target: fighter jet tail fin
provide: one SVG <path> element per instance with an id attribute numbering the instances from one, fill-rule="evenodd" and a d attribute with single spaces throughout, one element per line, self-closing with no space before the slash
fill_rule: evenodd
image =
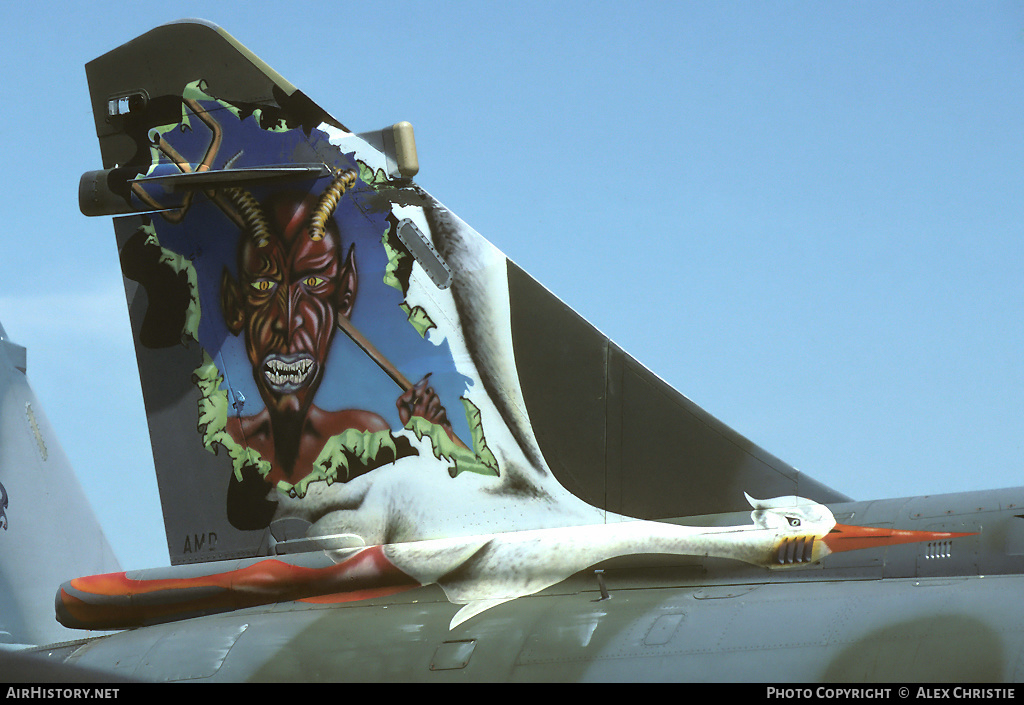
<path id="1" fill-rule="evenodd" d="M 742 489 L 756 496 L 798 495 L 825 502 L 844 499 L 738 435 L 658 378 L 559 300 L 412 180 L 419 167 L 408 123 L 356 135 L 219 28 L 196 21 L 162 26 L 89 63 L 87 70 L 104 169 L 82 177 L 81 204 L 87 215 L 113 214 L 125 281 L 173 563 L 296 551 L 343 539 L 369 544 L 596 521 L 610 515 L 662 518 L 744 509 Z"/>
<path id="2" fill-rule="evenodd" d="M 26 377 L 27 361 L 26 349 L 12 341 L 0 325 L 0 547 L 0 650 L 19 644 L 46 644 L 82 636 L 62 627 L 54 621 L 53 591 L 63 582 L 76 575 L 117 571 L 118 563 L 70 465 Z"/>

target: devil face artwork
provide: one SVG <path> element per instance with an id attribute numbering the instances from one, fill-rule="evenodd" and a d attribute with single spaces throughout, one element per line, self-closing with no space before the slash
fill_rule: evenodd
<path id="1" fill-rule="evenodd" d="M 300 193 L 280 192 L 269 197 L 256 209 L 247 193 L 236 191 L 229 196 L 243 205 L 249 221 L 238 246 L 237 279 L 225 268 L 222 275 L 221 305 L 226 325 L 233 335 L 244 334 L 245 347 L 255 382 L 266 408 L 254 416 L 229 418 L 227 429 L 236 442 L 248 444 L 273 464 L 266 481 L 294 483 L 309 474 L 327 439 L 349 429 L 365 432 L 388 431 L 389 423 L 375 412 L 358 409 L 326 411 L 313 404 L 321 383 L 339 318 L 350 318 L 359 286 L 354 243 L 344 256 L 341 234 L 331 212 L 337 201 L 355 181 L 355 171 L 339 171 L 330 187 L 317 199 Z M 414 414 L 441 425 L 451 434 L 445 411 L 433 390 L 422 383 L 405 390 L 395 403 L 403 424 Z"/>
<path id="2" fill-rule="evenodd" d="M 378 190 L 392 188 L 381 170 L 332 143 L 341 133 L 291 128 L 227 105 L 203 92 L 199 81 L 182 101 L 182 121 L 162 126 L 149 137 L 147 176 L 129 187 L 140 206 L 159 213 L 124 233 L 121 254 L 125 274 L 146 291 L 138 343 L 146 357 L 177 360 L 177 375 L 163 374 L 152 389 L 170 391 L 183 421 L 196 430 L 198 444 L 175 448 L 183 457 L 174 464 L 190 473 L 190 493 L 209 497 L 220 549 L 250 541 L 248 532 L 262 531 L 278 520 L 296 518 L 313 523 L 331 514 L 332 530 L 377 540 L 400 525 L 419 532 L 424 523 L 403 506 L 422 507 L 422 481 L 438 486 L 469 472 L 459 486 L 477 488 L 500 481 L 499 463 L 487 445 L 480 402 L 487 406 L 486 390 L 471 368 L 447 290 L 426 288 L 414 272 L 415 259 L 399 232 L 400 219 L 414 217 L 427 230 L 422 204 L 398 211 Z M 209 169 L 229 172 L 294 160 L 306 165 L 304 172 L 264 179 L 243 174 L 182 195 L 175 177 Z M 200 542 L 193 531 L 181 544 L 187 553 Z M 457 399 L 460 412 L 450 419 L 445 403 Z M 381 506 L 393 507 L 395 516 L 378 510 Z"/>
<path id="3" fill-rule="evenodd" d="M 359 410 L 323 411 L 312 405 L 321 381 L 336 327 L 336 317 L 350 317 L 358 284 L 353 244 L 342 260 L 340 234 L 329 212 L 331 198 L 354 181 L 354 172 L 343 172 L 320 201 L 297 194 L 279 193 L 265 201 L 260 216 L 250 222 L 248 236 L 241 239 L 238 251 L 238 281 L 225 269 L 222 279 L 221 303 L 227 327 L 234 336 L 244 332 L 245 346 L 255 382 L 267 407 L 255 417 L 232 418 L 227 428 L 237 442 L 245 442 L 273 460 L 274 474 L 267 479 L 294 481 L 296 472 L 306 475 L 326 439 L 341 429 L 352 428 L 362 431 L 379 431 L 389 428 L 385 420 L 376 413 Z"/>
<path id="4" fill-rule="evenodd" d="M 269 235 L 257 241 L 251 238 L 244 239 L 239 249 L 239 284 L 225 269 L 222 291 L 222 304 L 226 322 L 231 332 L 237 336 L 244 328 L 247 351 L 254 370 L 254 378 L 271 414 L 278 417 L 306 413 L 322 379 L 324 361 L 333 336 L 335 315 L 350 315 L 356 287 L 354 252 L 352 248 L 343 265 L 340 261 L 338 235 L 333 227 L 321 238 L 312 238 L 308 232 L 309 198 L 293 205 L 284 199 L 277 199 L 269 209 L 275 227 Z"/>

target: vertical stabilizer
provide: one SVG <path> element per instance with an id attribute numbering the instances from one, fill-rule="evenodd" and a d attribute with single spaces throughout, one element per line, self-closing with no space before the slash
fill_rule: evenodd
<path id="1" fill-rule="evenodd" d="M 78 575 L 119 571 L 118 563 L 70 465 L 26 378 L 27 356 L 25 348 L 12 342 L 0 325 L 0 644 L 43 644 L 80 637 L 82 633 L 67 630 L 54 620 L 53 592 L 62 582 Z"/>
<path id="2" fill-rule="evenodd" d="M 653 519 L 744 509 L 744 491 L 757 496 L 798 495 L 825 502 L 846 498 L 810 479 L 720 423 L 643 367 L 549 292 L 411 179 L 416 170 L 410 127 L 401 124 L 371 133 L 353 133 L 219 28 L 204 22 L 182 22 L 161 26 L 86 65 L 104 170 L 84 175 L 79 195 L 84 214 L 119 215 L 114 221 L 151 434 L 172 563 L 185 563 L 289 552 L 318 541 L 354 546 L 644 518 Z M 351 98 L 374 100 L 362 86 Z"/>

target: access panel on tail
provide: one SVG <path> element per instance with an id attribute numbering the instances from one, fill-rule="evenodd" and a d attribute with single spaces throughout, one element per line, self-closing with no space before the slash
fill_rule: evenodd
<path id="1" fill-rule="evenodd" d="M 172 561 L 181 563 L 301 551 L 311 547 L 340 548 L 615 521 L 625 517 L 652 519 L 745 509 L 744 491 L 756 496 L 799 495 L 822 503 L 846 500 L 735 433 L 646 370 L 412 181 L 408 128 L 355 135 L 219 28 L 202 22 L 180 22 L 160 27 L 86 65 L 104 170 L 83 176 L 80 201 L 86 214 L 113 214 L 147 410 Z"/>

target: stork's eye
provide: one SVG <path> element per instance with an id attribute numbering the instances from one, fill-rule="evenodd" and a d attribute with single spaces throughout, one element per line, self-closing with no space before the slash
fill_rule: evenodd
<path id="1" fill-rule="evenodd" d="M 274 288 L 275 284 L 271 279 L 258 279 L 250 283 L 250 286 L 256 290 L 262 292 L 268 292 Z"/>
<path id="2" fill-rule="evenodd" d="M 303 285 L 309 288 L 314 288 L 322 285 L 327 281 L 325 278 L 313 275 L 306 277 L 302 280 Z"/>
<path id="3" fill-rule="evenodd" d="M 801 522 L 799 518 L 793 517 L 787 517 L 790 526 L 795 527 L 800 526 Z"/>

